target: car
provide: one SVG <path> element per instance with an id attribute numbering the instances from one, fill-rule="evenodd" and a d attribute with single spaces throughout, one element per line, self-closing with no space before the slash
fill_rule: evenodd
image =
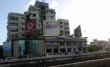
<path id="1" fill-rule="evenodd" d="M 54 57 L 58 55 L 54 53 L 53 53 L 47 53 L 46 56 L 49 57 Z"/>
<path id="2" fill-rule="evenodd" d="M 5 60 L 10 60 L 14 59 L 14 57 L 6 57 Z"/>

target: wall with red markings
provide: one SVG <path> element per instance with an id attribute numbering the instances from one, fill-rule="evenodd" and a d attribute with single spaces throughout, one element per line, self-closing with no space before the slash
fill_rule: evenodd
<path id="1" fill-rule="evenodd" d="M 35 35 L 36 29 L 36 20 L 32 19 L 33 20 L 26 20 L 25 23 L 25 31 L 26 35 L 31 36 L 29 37 L 33 37 Z"/>

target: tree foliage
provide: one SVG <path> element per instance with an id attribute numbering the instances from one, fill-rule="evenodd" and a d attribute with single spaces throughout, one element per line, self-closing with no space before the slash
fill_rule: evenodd
<path id="1" fill-rule="evenodd" d="M 102 47 L 98 45 L 89 45 L 88 50 L 90 52 L 97 51 L 102 49 Z"/>

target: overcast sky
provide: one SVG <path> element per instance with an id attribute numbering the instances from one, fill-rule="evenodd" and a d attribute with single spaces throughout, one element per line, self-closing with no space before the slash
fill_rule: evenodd
<path id="1" fill-rule="evenodd" d="M 96 38 L 100 40 L 108 40 L 109 37 L 110 39 L 110 29 L 109 31 L 110 27 L 110 0 L 45 0 L 45 2 L 49 3 L 51 9 L 52 8 L 56 10 L 56 18 L 68 19 L 70 24 L 70 30 L 71 34 L 74 33 L 74 29 L 79 25 L 81 25 L 83 36 L 84 36 L 88 37 L 88 41 L 92 41 L 92 39 L 96 39 Z M 13 12 L 22 13 L 27 10 L 27 9 L 29 5 L 33 5 L 34 4 L 36 0 L 0 0 L 0 25 L 1 23 L 0 28 L 0 44 L 2 44 L 2 42 L 6 40 L 7 34 L 7 28 L 6 30 L 7 22 L 7 17 L 9 12 Z"/>

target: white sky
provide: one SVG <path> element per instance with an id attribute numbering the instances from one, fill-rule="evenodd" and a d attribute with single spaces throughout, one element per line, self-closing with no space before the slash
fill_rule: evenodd
<path id="1" fill-rule="evenodd" d="M 57 16 L 57 18 L 61 18 L 68 19 L 70 24 L 70 30 L 71 34 L 73 33 L 75 28 L 80 24 L 82 28 L 82 30 L 83 36 L 87 36 L 88 37 L 88 41 L 92 41 L 92 39 L 96 39 L 96 38 L 100 40 L 108 40 L 109 37 L 110 39 L 110 29 L 109 31 L 110 27 L 110 0 L 62 0 L 62 4 L 61 2 L 58 2 L 58 0 L 54 0 L 54 2 L 57 2 L 56 12 Z"/>
<path id="2" fill-rule="evenodd" d="M 84 36 L 88 37 L 88 40 L 89 42 L 93 40 L 91 39 L 96 39 L 96 38 L 100 40 L 108 40 L 109 37 L 110 39 L 110 29 L 109 31 L 110 27 L 110 0 L 50 0 L 52 1 L 48 0 L 44 0 L 49 3 L 50 7 L 51 8 L 52 8 L 56 10 L 56 18 L 68 19 L 70 24 L 70 30 L 71 34 L 74 33 L 74 29 L 79 25 L 81 25 L 82 31 L 83 36 L 86 37 Z M 30 0 L 30 3 L 29 1 L 28 5 L 33 4 L 34 4 L 34 1 L 36 0 Z"/>
<path id="3" fill-rule="evenodd" d="M 79 25 L 81 25 L 83 36 L 87 36 L 88 38 L 89 43 L 91 41 L 93 40 L 91 39 L 96 39 L 96 38 L 100 40 L 108 40 L 109 37 L 110 39 L 110 29 L 109 31 L 110 27 L 110 0 L 45 0 L 48 4 L 49 2 L 50 8 L 52 8 L 56 10 L 56 18 L 68 19 L 70 24 L 70 30 L 71 34 L 73 33 L 75 28 Z M 34 4 L 36 0 L 29 0 L 29 1 L 25 6 L 24 10 L 28 10 L 27 9 L 29 5 L 33 5 Z"/>

